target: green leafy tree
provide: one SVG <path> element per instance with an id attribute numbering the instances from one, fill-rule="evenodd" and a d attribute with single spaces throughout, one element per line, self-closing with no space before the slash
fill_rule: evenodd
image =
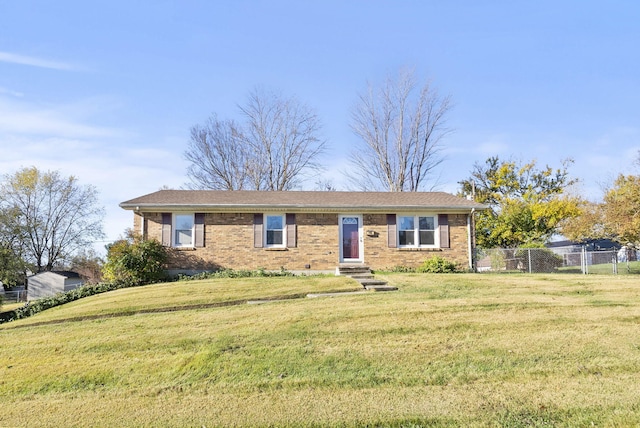
<path id="1" fill-rule="evenodd" d="M 107 260 L 103 268 L 103 277 L 105 281 L 130 285 L 142 285 L 161 281 L 166 278 L 165 267 L 168 256 L 167 250 L 158 240 L 145 240 L 129 231 L 126 237 L 107 246 Z"/>
<path id="2" fill-rule="evenodd" d="M 95 240 L 103 237 L 102 227 L 103 211 L 97 204 L 97 192 L 94 187 L 80 185 L 76 177 L 63 177 L 56 171 L 43 172 L 34 167 L 21 169 L 13 175 L 7 175 L 0 185 L 0 211 L 9 211 L 13 213 L 16 226 L 19 230 L 21 241 L 21 254 L 26 260 L 34 265 L 37 271 L 52 270 L 56 264 L 60 263 L 80 249 L 87 247 Z"/>
<path id="3" fill-rule="evenodd" d="M 580 206 L 580 214 L 576 217 L 564 221 L 562 225 L 562 235 L 575 242 L 582 242 L 595 239 L 610 238 L 615 238 L 605 225 L 604 212 L 604 204 L 588 201 L 584 201 Z"/>
<path id="4" fill-rule="evenodd" d="M 477 217 L 476 226 L 476 235 L 477 243 L 480 247 L 489 248 L 501 247 L 512 248 L 531 243 L 545 243 L 555 234 L 560 232 L 564 221 L 579 215 L 582 202 L 579 198 L 566 195 L 565 190 L 577 181 L 569 178 L 568 167 L 572 161 L 568 160 L 562 163 L 562 167 L 555 170 L 548 166 L 542 169 L 537 169 L 535 161 L 520 165 L 512 161 L 502 161 L 497 157 L 489 157 L 484 165 L 476 164 L 469 178 L 461 182 L 461 196 L 471 196 L 478 202 L 488 205 L 490 209 L 480 212 Z"/>
<path id="5" fill-rule="evenodd" d="M 25 283 L 26 273 L 28 269 L 27 264 L 14 252 L 13 248 L 9 247 L 0 246 L 0 281 L 5 288 L 10 288 Z"/>
<path id="6" fill-rule="evenodd" d="M 24 284 L 27 272 L 30 268 L 29 264 L 25 261 L 22 255 L 23 246 L 22 245 L 23 232 L 18 222 L 18 215 L 15 209 L 8 208 L 0 209 L 0 281 L 6 289 L 17 285 Z"/>
<path id="7" fill-rule="evenodd" d="M 580 215 L 563 226 L 563 234 L 568 238 L 579 242 L 591 239 L 605 238 L 614 240 L 623 245 L 632 244 L 640 248 L 640 176 L 632 175 L 619 175 L 613 184 L 606 190 L 602 203 L 587 202 L 582 205 Z"/>
<path id="8" fill-rule="evenodd" d="M 604 229 L 608 235 L 622 244 L 632 243 L 633 244 L 640 245 L 640 176 L 634 175 L 619 175 L 611 188 L 606 192 L 603 203 L 601 208 L 604 226 Z"/>

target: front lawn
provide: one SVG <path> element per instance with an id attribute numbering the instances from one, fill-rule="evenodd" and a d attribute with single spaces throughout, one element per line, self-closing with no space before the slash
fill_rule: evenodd
<path id="1" fill-rule="evenodd" d="M 18 308 L 25 305 L 25 302 L 16 302 L 18 303 L 13 302 L 11 303 L 3 303 L 1 307 L 0 305 L 0 310 L 1 312 L 6 311 L 10 311 Z"/>
<path id="2" fill-rule="evenodd" d="M 357 294 L 312 299 L 300 297 L 305 293 L 354 289 L 354 282 L 344 278 L 268 278 L 228 279 L 166 284 L 120 290 L 84 299 L 0 327 L 0 394 L 4 405 L 0 417 L 0 426 L 540 426 L 640 426 L 640 385 L 636 380 L 640 365 L 640 289 L 633 277 L 560 275 L 388 274 L 384 278 L 400 288 L 398 292 Z M 268 297 L 280 297 L 268 304 L 248 304 L 244 301 Z"/>

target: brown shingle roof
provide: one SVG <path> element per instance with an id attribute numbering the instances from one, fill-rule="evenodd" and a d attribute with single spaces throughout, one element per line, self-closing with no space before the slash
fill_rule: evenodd
<path id="1" fill-rule="evenodd" d="M 325 212 L 348 211 L 364 211 L 415 210 L 435 209 L 446 211 L 468 212 L 472 209 L 485 209 L 484 205 L 443 192 L 342 192 L 320 191 L 230 191 L 198 190 L 162 190 L 120 203 L 120 207 L 130 210 L 150 211 L 171 210 L 198 210 L 207 211 L 220 210 L 227 211 L 284 210 L 297 210 Z"/>

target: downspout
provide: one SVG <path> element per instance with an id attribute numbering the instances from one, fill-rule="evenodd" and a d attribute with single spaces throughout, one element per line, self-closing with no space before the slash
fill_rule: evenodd
<path id="1" fill-rule="evenodd" d="M 145 237 L 144 236 L 145 229 L 145 225 L 144 224 L 145 220 L 144 213 L 140 212 L 140 211 L 139 207 L 136 206 L 134 211 L 140 218 L 140 235 L 144 241 Z"/>
<path id="2" fill-rule="evenodd" d="M 474 247 L 472 241 L 472 218 L 476 208 L 472 208 L 470 213 L 467 218 L 468 245 L 469 265 L 470 270 L 474 270 L 474 256 L 473 251 Z"/>

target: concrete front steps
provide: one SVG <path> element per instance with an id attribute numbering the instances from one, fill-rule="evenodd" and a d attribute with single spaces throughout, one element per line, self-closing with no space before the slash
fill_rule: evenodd
<path id="1" fill-rule="evenodd" d="M 362 284 L 362 285 L 365 290 L 376 291 L 394 291 L 398 289 L 397 287 L 387 285 L 388 283 L 382 280 L 377 280 L 371 272 L 371 270 L 368 266 L 356 264 L 342 264 L 337 267 L 336 272 L 337 275 L 349 276 Z"/>

